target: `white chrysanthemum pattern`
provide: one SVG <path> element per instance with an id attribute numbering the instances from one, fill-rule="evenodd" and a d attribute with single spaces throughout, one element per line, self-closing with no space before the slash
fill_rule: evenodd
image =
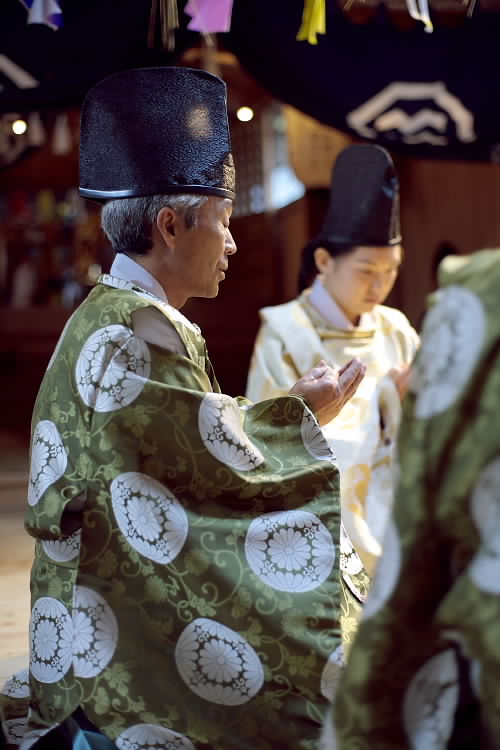
<path id="1" fill-rule="evenodd" d="M 305 511 L 279 511 L 260 516 L 251 523 L 246 536 L 245 551 L 247 561 L 254 573 L 266 584 L 277 590 L 298 593 L 312 590 L 321 585 L 329 576 L 335 560 L 335 547 L 331 534 L 321 521 L 312 513 Z"/>
<path id="2" fill-rule="evenodd" d="M 207 393 L 200 404 L 198 424 L 201 437 L 206 448 L 216 459 L 235 470 L 242 471 L 251 471 L 264 462 L 264 457 L 258 449 L 250 440 L 244 431 L 239 407 L 234 399 L 224 394 Z"/>
<path id="3" fill-rule="evenodd" d="M 2 694 L 10 697 L 19 698 L 24 698 L 29 697 L 30 693 L 29 680 L 29 669 L 24 669 L 14 674 L 9 680 L 8 678 L 1 691 Z"/>
<path id="4" fill-rule="evenodd" d="M 131 329 L 123 325 L 113 324 L 97 330 L 91 335 L 82 348 L 76 364 L 75 374 L 78 391 L 84 403 L 98 412 L 109 412 L 128 406 L 140 395 L 149 377 L 151 368 L 151 355 L 147 344 L 140 338 L 136 337 Z"/>
<path id="5" fill-rule="evenodd" d="M 450 649 L 433 657 L 421 667 L 412 680 L 406 692 L 403 707 L 403 717 L 405 729 L 412 750 L 445 750 L 448 746 L 448 741 L 451 735 L 458 698 L 458 669 L 454 651 Z"/>
<path id="6" fill-rule="evenodd" d="M 335 462 L 335 456 L 328 443 L 315 417 L 309 410 L 305 410 L 302 420 L 301 427 L 301 434 L 303 442 L 305 448 L 312 457 L 317 460 L 322 460 L 331 462 Z"/>
<path id="7" fill-rule="evenodd" d="M 138 724 L 128 728 L 118 736 L 115 742 L 119 750 L 195 750 L 193 743 L 186 737 L 167 728 L 151 724 Z"/>
<path id="8" fill-rule="evenodd" d="M 495 458 L 480 473 L 472 492 L 471 501 L 471 514 L 481 539 L 481 544 L 469 566 L 468 573 L 474 583 L 479 589 L 495 595 L 500 594 L 500 509 L 498 501 L 500 490 L 500 458 Z"/>
<path id="9" fill-rule="evenodd" d="M 74 589 L 72 618 L 73 632 L 73 664 L 75 675 L 79 677 L 88 678 L 94 677 L 102 672 L 111 660 L 116 649 L 118 638 L 118 625 L 113 611 L 102 596 L 97 592 L 87 587 L 77 585 Z"/>
<path id="10" fill-rule="evenodd" d="M 142 473 L 136 472 L 126 472 L 115 478 L 111 484 L 111 495 L 112 505 L 119 528 L 131 546 L 142 555 L 160 564 L 167 564 L 172 562 L 180 552 L 186 540 L 189 526 L 186 512 L 170 490 L 156 480 Z"/>
<path id="11" fill-rule="evenodd" d="M 65 606 L 60 602 L 50 597 L 43 597 L 37 600 L 32 610 L 30 622 L 30 670 L 32 674 L 40 683 L 53 683 L 63 678 L 71 666 L 72 654 L 72 626 L 71 617 Z"/>
<path id="12" fill-rule="evenodd" d="M 411 389 L 416 393 L 415 414 L 418 418 L 426 419 L 442 412 L 451 407 L 461 393 L 477 362 L 483 345 L 486 331 L 486 315 L 481 301 L 478 296 L 468 289 L 457 286 L 450 286 L 436 292 L 437 301 L 427 314 L 424 324 L 420 351 L 413 369 Z"/>
<path id="13" fill-rule="evenodd" d="M 216 621 L 204 618 L 198 618 L 185 628 L 176 644 L 175 657 L 178 670 L 183 680 L 196 695 L 210 702 L 230 706 L 245 704 L 255 696 L 262 686 L 264 679 L 263 667 L 255 651 L 241 635 Z"/>
<path id="14" fill-rule="evenodd" d="M 343 573 L 349 575 L 358 575 L 363 569 L 363 564 L 354 548 L 342 522 L 340 532 L 340 568 Z"/>
<path id="15" fill-rule="evenodd" d="M 331 654 L 323 669 L 321 677 L 321 694 L 329 701 L 333 704 L 342 669 L 345 664 L 345 657 L 342 643 Z"/>
<path id="16" fill-rule="evenodd" d="M 28 489 L 28 503 L 32 506 L 37 504 L 49 486 L 53 484 L 64 475 L 67 465 L 67 453 L 56 425 L 51 420 L 43 420 L 38 423 L 33 435 L 31 450 L 31 465 Z"/>
<path id="17" fill-rule="evenodd" d="M 401 549 L 399 535 L 395 524 L 392 518 L 389 518 L 387 525 L 383 543 L 383 553 L 378 563 L 374 577 L 370 589 L 367 600 L 363 610 L 362 619 L 367 619 L 373 616 L 379 611 L 389 598 L 395 587 L 399 577 L 401 565 Z"/>
<path id="18" fill-rule="evenodd" d="M 81 529 L 68 536 L 57 540 L 46 540 L 41 543 L 46 555 L 56 562 L 68 562 L 77 557 L 80 553 L 81 533 Z"/>

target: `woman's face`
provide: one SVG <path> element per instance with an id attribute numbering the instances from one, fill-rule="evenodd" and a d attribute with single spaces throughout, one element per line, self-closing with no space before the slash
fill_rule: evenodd
<path id="1" fill-rule="evenodd" d="M 315 259 L 318 270 L 322 275 L 324 286 L 349 320 L 356 326 L 361 314 L 372 311 L 375 305 L 383 303 L 392 289 L 397 277 L 402 258 L 402 249 L 400 245 L 393 246 L 358 246 L 348 254 L 334 258 L 323 248 L 316 248 Z"/>

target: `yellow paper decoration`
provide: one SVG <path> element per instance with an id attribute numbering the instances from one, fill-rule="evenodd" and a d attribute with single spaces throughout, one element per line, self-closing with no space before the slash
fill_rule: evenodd
<path id="1" fill-rule="evenodd" d="M 324 34 L 326 31 L 326 21 L 325 0 L 305 0 L 301 26 L 296 37 L 298 41 L 307 40 L 310 44 L 317 45 L 317 34 Z"/>

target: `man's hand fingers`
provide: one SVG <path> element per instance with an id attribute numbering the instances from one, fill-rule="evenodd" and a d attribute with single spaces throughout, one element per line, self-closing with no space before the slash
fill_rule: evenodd
<path id="1" fill-rule="evenodd" d="M 344 368 L 339 372 L 339 389 L 343 392 L 347 390 L 352 385 L 359 385 L 366 372 L 366 367 L 360 360 L 354 359 Z"/>

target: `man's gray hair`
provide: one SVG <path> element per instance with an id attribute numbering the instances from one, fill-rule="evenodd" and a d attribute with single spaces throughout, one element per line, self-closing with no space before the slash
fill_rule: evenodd
<path id="1" fill-rule="evenodd" d="M 104 205 L 101 215 L 101 225 L 115 252 L 143 255 L 152 247 L 152 227 L 160 210 L 167 206 L 171 208 L 184 218 L 185 225 L 189 229 L 196 227 L 200 208 L 207 200 L 207 196 L 191 194 L 173 194 L 171 195 L 158 195 L 110 200 Z"/>

